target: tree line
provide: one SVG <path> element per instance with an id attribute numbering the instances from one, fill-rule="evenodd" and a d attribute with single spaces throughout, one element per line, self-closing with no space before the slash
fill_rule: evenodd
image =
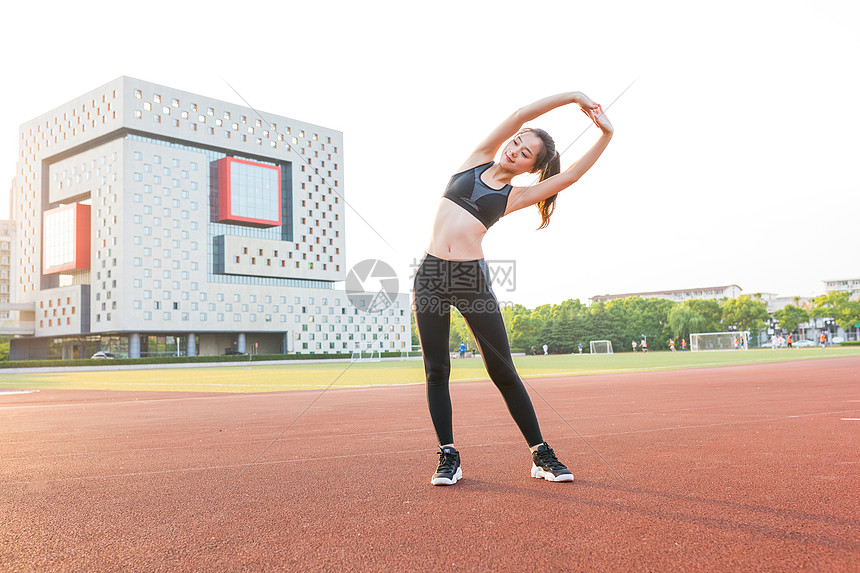
<path id="1" fill-rule="evenodd" d="M 741 295 L 733 299 L 711 300 L 690 300 L 679 303 L 663 299 L 632 297 L 587 305 L 574 298 L 558 304 L 546 304 L 531 310 L 521 305 L 508 306 L 502 309 L 512 351 L 530 353 L 532 346 L 541 353 L 545 343 L 550 353 L 559 354 L 576 352 L 580 343 L 588 353 L 590 340 L 610 340 L 615 352 L 632 350 L 632 342 L 646 339 L 650 349 L 668 349 L 670 339 L 679 344 L 683 339 L 689 342 L 690 333 L 738 331 L 750 331 L 751 345 L 758 345 L 758 333 L 774 323 L 779 331 L 795 333 L 799 325 L 814 318 L 833 318 L 845 331 L 860 323 L 860 301 L 852 300 L 848 292 L 833 292 L 817 297 L 804 306 L 795 297 L 795 305 L 789 304 L 771 316 L 759 295 Z M 451 351 L 456 351 L 463 341 L 469 349 L 477 348 L 472 335 L 459 312 L 452 308 L 449 342 Z M 417 345 L 418 339 L 413 320 L 413 343 Z"/>

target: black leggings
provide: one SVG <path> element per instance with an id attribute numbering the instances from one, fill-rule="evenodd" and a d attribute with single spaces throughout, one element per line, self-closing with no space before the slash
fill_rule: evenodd
<path id="1" fill-rule="evenodd" d="M 543 442 L 534 409 L 528 394 L 514 367 L 504 324 L 497 300 L 490 287 L 489 271 L 485 259 L 469 261 L 449 261 L 427 254 L 416 272 L 413 295 L 413 306 L 424 359 L 428 407 L 440 446 L 453 443 L 452 410 L 449 388 L 450 362 L 449 345 L 450 307 L 454 306 L 461 312 L 477 343 L 479 351 L 490 377 L 502 395 L 509 411 L 529 445 L 534 446 Z"/>

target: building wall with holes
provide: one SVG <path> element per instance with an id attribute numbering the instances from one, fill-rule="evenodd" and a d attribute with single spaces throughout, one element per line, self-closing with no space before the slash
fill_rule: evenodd
<path id="1" fill-rule="evenodd" d="M 315 352 L 347 352 L 361 346 L 355 338 L 379 340 L 379 350 L 403 350 L 412 346 L 408 299 L 399 296 L 385 316 L 363 316 L 364 310 L 352 308 L 345 293 L 334 290 L 334 282 L 346 279 L 344 219 L 343 134 L 337 130 L 123 76 L 21 125 L 18 162 L 14 184 L 13 217 L 17 222 L 15 292 L 17 301 L 33 303 L 37 309 L 36 337 L 74 334 L 252 332 L 283 334 L 285 350 Z M 58 213 L 75 204 L 89 208 L 89 229 L 60 227 Z M 89 241 L 89 257 L 74 256 L 84 241 Z"/>

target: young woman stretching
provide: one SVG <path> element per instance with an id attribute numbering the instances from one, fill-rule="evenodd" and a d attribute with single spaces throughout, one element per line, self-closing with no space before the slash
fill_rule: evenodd
<path id="1" fill-rule="evenodd" d="M 481 242 L 488 229 L 504 215 L 537 204 L 542 220 L 541 229 L 549 223 L 557 194 L 577 181 L 596 161 L 611 140 L 613 129 L 600 106 L 580 92 L 569 92 L 545 98 L 520 109 L 503 121 L 472 153 L 450 181 L 437 210 L 430 243 L 415 276 L 413 306 L 424 358 L 428 406 L 440 447 L 438 467 L 431 480 L 432 485 L 452 485 L 462 477 L 459 452 L 454 448 L 451 401 L 449 391 L 450 357 L 448 348 L 451 306 L 458 308 L 472 332 L 491 379 L 501 393 L 509 411 L 532 451 L 532 477 L 555 481 L 573 481 L 573 475 L 556 457 L 553 451 L 543 440 L 530 398 L 514 367 L 499 304 L 491 289 L 488 267 L 483 257 Z M 600 138 L 581 158 L 560 174 L 560 158 L 552 139 L 545 131 L 521 126 L 551 110 L 568 104 L 576 104 L 602 131 Z M 541 173 L 539 183 L 526 187 L 511 187 L 511 181 L 517 174 Z M 504 148 L 498 163 L 493 160 L 504 143 Z"/>

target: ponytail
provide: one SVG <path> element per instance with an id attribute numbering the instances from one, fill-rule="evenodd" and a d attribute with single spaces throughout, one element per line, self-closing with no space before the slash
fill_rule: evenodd
<path id="1" fill-rule="evenodd" d="M 560 161 L 560 156 L 556 149 L 555 143 L 551 136 L 544 130 L 537 128 L 527 128 L 520 129 L 517 135 L 525 133 L 531 133 L 538 137 L 542 143 L 542 148 L 535 160 L 535 172 L 540 169 L 540 176 L 539 181 L 543 181 L 555 175 L 559 174 L 561 170 Z M 539 210 L 541 216 L 542 222 L 538 229 L 544 229 L 549 223 L 550 218 L 555 209 L 555 202 L 558 194 L 556 194 L 536 204 Z"/>
<path id="2" fill-rule="evenodd" d="M 551 216 L 555 209 L 555 203 L 558 194 L 557 193 L 544 200 L 537 203 L 538 208 L 541 216 L 542 222 L 538 229 L 542 229 L 548 226 Z M 551 177 L 560 173 L 560 154 L 556 151 L 543 168 L 541 173 L 539 181 L 543 181 Z"/>

